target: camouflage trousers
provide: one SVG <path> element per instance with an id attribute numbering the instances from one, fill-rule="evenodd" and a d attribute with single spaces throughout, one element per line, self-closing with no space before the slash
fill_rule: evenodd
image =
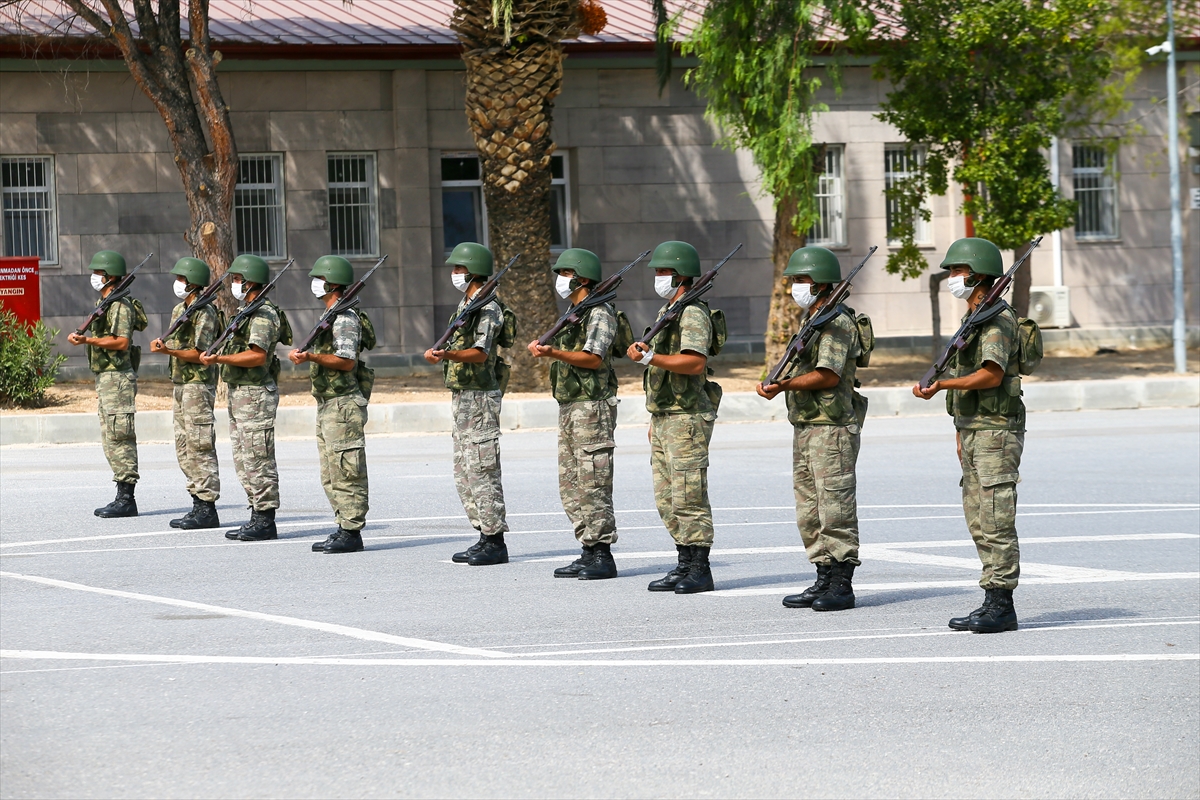
<path id="1" fill-rule="evenodd" d="M 508 531 L 502 483 L 499 447 L 499 419 L 502 395 L 499 391 L 460 390 L 452 392 L 453 440 L 453 465 L 455 486 L 471 525 L 485 535 L 495 535 Z"/>
<path id="2" fill-rule="evenodd" d="M 316 420 L 316 434 L 320 464 L 321 482 L 340 528 L 347 530 L 361 530 L 365 525 L 368 508 L 368 481 L 364 430 L 368 415 L 368 402 L 358 391 L 351 394 L 318 401 Z"/>
<path id="3" fill-rule="evenodd" d="M 960 461 L 963 475 L 961 483 L 964 514 L 983 568 L 979 584 L 983 589 L 1013 589 L 1017 587 L 1020 570 L 1018 538 L 1015 523 L 1019 469 L 1025 433 L 1002 430 L 962 431 L 958 432 L 961 449 Z"/>
<path id="4" fill-rule="evenodd" d="M 278 471 L 275 454 L 275 422 L 279 399 L 277 388 L 243 385 L 229 387 L 228 404 L 230 435 L 236 472 L 252 508 L 259 511 L 275 509 L 280 506 Z"/>
<path id="5" fill-rule="evenodd" d="M 98 398 L 98 412 L 103 450 L 112 471 L 114 482 L 137 484 L 139 477 L 135 420 L 137 385 L 137 376 L 135 372 L 104 371 L 96 375 L 96 387 Z"/>
<path id="6" fill-rule="evenodd" d="M 583 545 L 590 546 L 600 542 L 611 544 L 617 541 L 616 521 L 613 506 L 613 476 L 614 432 L 617 408 L 616 397 L 604 400 L 563 403 L 559 405 L 558 455 L 559 489 L 564 510 L 572 523 L 577 540 Z"/>
<path id="7" fill-rule="evenodd" d="M 709 447 L 715 424 L 715 414 L 652 414 L 650 426 L 651 466 L 656 506 L 664 525 L 677 544 L 711 547 L 714 539 L 712 511 L 708 495 L 707 474 L 709 463 Z"/>
<path id="8" fill-rule="evenodd" d="M 215 502 L 220 496 L 219 466 L 215 447 L 215 424 L 214 407 L 216 391 L 215 385 L 203 383 L 186 383 L 173 386 L 173 425 L 175 449 L 179 465 L 187 481 L 187 492 L 202 501 Z"/>
<path id="9" fill-rule="evenodd" d="M 856 463 L 860 447 L 860 435 L 856 426 L 816 425 L 800 425 L 794 426 L 793 445 L 793 483 L 797 523 L 809 561 L 817 565 L 846 561 L 858 566 L 859 538 L 856 497 Z"/>

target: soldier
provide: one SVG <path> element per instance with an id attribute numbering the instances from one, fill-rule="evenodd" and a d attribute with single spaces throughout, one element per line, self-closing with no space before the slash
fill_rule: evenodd
<path id="1" fill-rule="evenodd" d="M 607 303 L 587 309 L 578 324 L 564 328 L 554 339 L 553 345 L 541 346 L 535 340 L 527 346 L 534 358 L 551 358 L 550 378 L 552 394 L 559 404 L 558 466 L 560 498 L 584 552 L 571 564 L 554 570 L 554 577 L 593 580 L 618 577 L 610 546 L 618 540 L 612 499 L 614 435 L 617 407 L 617 378 L 610 359 L 618 324 L 615 309 Z M 574 305 L 588 296 L 591 287 L 602 279 L 599 257 L 585 249 L 568 249 L 560 255 L 554 267 L 557 293 Z"/>
<path id="2" fill-rule="evenodd" d="M 193 504 L 191 511 L 181 518 L 172 520 L 170 526 L 187 530 L 218 528 L 220 523 L 215 504 L 220 495 L 219 467 L 215 447 L 215 424 L 216 368 L 201 364 L 200 357 L 222 331 L 221 314 L 213 304 L 201 308 L 165 342 L 160 338 L 151 342 L 151 351 L 169 355 L 169 370 L 173 386 L 173 415 L 175 447 L 178 463 L 185 476 Z M 171 320 L 172 325 L 195 300 L 210 281 L 210 269 L 204 261 L 189 256 L 179 260 L 170 273 L 177 276 L 173 284 L 174 294 L 182 300 L 173 310 Z"/>
<path id="3" fill-rule="evenodd" d="M 219 363 L 221 379 L 229 386 L 228 407 L 230 434 L 236 472 L 250 504 L 251 519 L 240 527 L 225 533 L 227 540 L 259 541 L 277 538 L 275 514 L 279 504 L 279 485 L 275 451 L 274 425 L 279 401 L 277 382 L 280 362 L 275 352 L 277 343 L 291 344 L 291 331 L 285 314 L 268 299 L 250 319 L 245 320 L 227 341 L 219 354 L 201 355 L 201 361 L 206 367 Z M 243 308 L 253 302 L 264 285 L 269 282 L 269 267 L 262 258 L 249 254 L 236 257 L 227 271 L 233 276 L 231 291 Z"/>
<path id="4" fill-rule="evenodd" d="M 502 398 L 501 371 L 507 367 L 499 361 L 497 349 L 504 325 L 504 311 L 498 301 L 492 301 L 478 311 L 474 320 L 456 331 L 444 350 L 427 350 L 423 356 L 430 363 L 443 365 L 445 386 L 452 392 L 454 463 L 455 485 L 471 525 L 480 533 L 479 540 L 465 551 L 454 554 L 453 561 L 474 566 L 508 563 L 508 553 L 503 534 L 508 530 L 502 484 L 499 448 L 499 420 Z M 455 246 L 446 264 L 453 267 L 451 278 L 455 287 L 465 295 L 450 321 L 456 318 L 494 271 L 493 253 L 479 243 L 465 242 Z"/>
<path id="5" fill-rule="evenodd" d="M 137 386 L 136 359 L 139 351 L 132 343 L 133 330 L 145 328 L 145 318 L 131 298 L 127 297 L 112 304 L 102 318 L 96 320 L 84 334 L 72 333 L 66 338 L 73 345 L 86 345 L 90 370 L 95 374 L 102 445 L 116 484 L 116 498 L 109 504 L 93 512 L 99 518 L 138 517 L 134 488 L 139 479 L 135 419 Z M 117 252 L 104 250 L 96 253 L 90 263 L 92 288 L 101 294 L 97 306 L 112 291 L 117 280 L 127 273 L 126 260 Z"/>
<path id="6" fill-rule="evenodd" d="M 318 336 L 310 352 L 291 350 L 288 358 L 297 365 L 309 363 L 313 397 L 317 399 L 316 431 L 322 485 L 335 514 L 338 529 L 325 540 L 312 545 L 312 551 L 334 554 L 363 551 L 362 533 L 368 509 L 368 478 L 365 451 L 365 427 L 368 415 L 368 402 L 360 385 L 357 368 L 363 347 L 364 317 L 355 308 L 337 314 L 329 328 Z M 310 272 L 312 294 L 330 308 L 341 299 L 343 290 L 354 282 L 352 265 L 341 256 L 327 255 L 318 259 Z"/>
<path id="7" fill-rule="evenodd" d="M 654 338 L 648 347 L 636 342 L 627 349 L 628 358 L 647 367 L 643 380 L 646 393 L 646 406 L 651 415 L 649 435 L 656 507 L 667 529 L 677 544 L 678 564 L 666 576 L 649 584 L 649 591 L 683 594 L 711 591 L 715 588 L 708 558 L 714 540 L 713 521 L 707 486 L 708 450 L 715 423 L 720 386 L 706 380 L 708 354 L 714 348 L 714 319 L 706 302 L 696 301 L 686 307 L 677 319 Z M 669 303 L 660 310 L 661 315 L 686 292 L 693 279 L 701 274 L 698 254 L 691 244 L 670 240 L 656 247 L 648 266 L 655 271 L 654 291 Z"/>
<path id="8" fill-rule="evenodd" d="M 961 486 L 965 518 L 982 564 L 981 586 L 985 592 L 984 604 L 967 615 L 949 620 L 950 629 L 986 633 L 1016 630 L 1019 625 L 1012 598 L 1019 578 L 1019 547 L 1015 522 L 1019 468 L 1025 433 L 1025 408 L 1020 396 L 1018 321 L 1013 309 L 1001 301 L 999 313 L 984 323 L 965 349 L 956 353 L 950 364 L 951 378 L 934 381 L 927 390 L 914 385 L 913 395 L 926 400 L 947 389 L 947 411 L 954 417 L 958 454 L 962 470 Z M 1005 274 L 1000 250 L 991 242 L 978 238 L 963 238 L 952 243 L 940 267 L 951 270 L 948 287 L 955 297 L 966 301 L 969 313 L 974 310 L 997 278 Z"/>
<path id="9" fill-rule="evenodd" d="M 855 608 L 852 580 L 855 567 L 860 565 L 855 471 L 866 399 L 854 391 L 858 358 L 864 351 L 854 311 L 840 305 L 837 313 L 820 328 L 820 332 L 798 360 L 789 377 L 770 385 L 759 384 L 755 391 L 768 401 L 785 391 L 789 420 L 793 425 L 793 482 L 798 527 L 810 562 L 816 566 L 817 581 L 804 592 L 784 597 L 783 605 L 790 608 L 811 608 L 815 611 L 835 611 Z M 841 267 L 834 253 L 822 247 L 804 247 L 793 252 L 783 275 L 792 280 L 791 293 L 796 303 L 811 317 L 820 314 L 834 286 L 841 280 Z"/>

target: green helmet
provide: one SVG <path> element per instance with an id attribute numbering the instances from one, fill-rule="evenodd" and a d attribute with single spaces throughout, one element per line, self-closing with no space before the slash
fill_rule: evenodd
<path id="1" fill-rule="evenodd" d="M 825 284 L 836 283 L 841 280 L 841 267 L 836 255 L 826 248 L 815 246 L 806 246 L 793 252 L 783 273 L 784 276 L 809 276 L 816 284 Z"/>
<path id="2" fill-rule="evenodd" d="M 109 250 L 104 250 L 94 253 L 89 268 L 91 271 L 102 270 L 110 277 L 116 277 L 125 276 L 127 269 L 125 259 L 117 252 Z"/>
<path id="3" fill-rule="evenodd" d="M 561 253 L 552 269 L 555 273 L 568 269 L 573 271 L 576 277 L 590 280 L 596 282 L 601 281 L 602 273 L 600 260 L 596 254 L 586 249 L 573 248 L 565 250 Z"/>
<path id="4" fill-rule="evenodd" d="M 455 246 L 452 252 L 446 261 L 446 265 L 465 266 L 471 275 L 487 277 L 493 275 L 494 265 L 494 257 L 489 249 L 480 244 L 472 242 L 464 242 Z"/>
<path id="5" fill-rule="evenodd" d="M 266 261 L 257 255 L 245 254 L 235 258 L 227 271 L 234 275 L 241 275 L 245 281 L 260 284 L 267 284 L 270 279 L 270 272 Z"/>
<path id="6" fill-rule="evenodd" d="M 695 248 L 690 244 L 679 241 L 668 241 L 660 244 L 655 248 L 648 266 L 652 269 L 671 269 L 678 275 L 684 277 L 697 277 L 701 274 L 699 257 Z"/>
<path id="7" fill-rule="evenodd" d="M 980 238 L 963 238 L 954 242 L 949 248 L 940 266 L 944 269 L 959 265 L 968 266 L 974 274 L 998 277 L 1002 276 L 1005 272 L 1002 255 L 998 247 L 990 241 Z"/>
<path id="8" fill-rule="evenodd" d="M 332 255 L 327 255 L 317 259 L 308 277 L 322 278 L 329 284 L 347 286 L 354 282 L 353 268 L 349 261 L 340 256 Z"/>
<path id="9" fill-rule="evenodd" d="M 204 261 L 191 257 L 185 257 L 178 260 L 170 272 L 171 274 L 184 277 L 188 284 L 202 287 L 208 284 L 210 277 L 210 269 Z"/>

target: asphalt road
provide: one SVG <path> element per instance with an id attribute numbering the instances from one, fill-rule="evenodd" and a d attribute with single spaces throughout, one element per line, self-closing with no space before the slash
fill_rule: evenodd
<path id="1" fill-rule="evenodd" d="M 451 484 L 449 436 L 372 437 L 367 447 L 373 490 L 366 553 L 329 556 L 308 549 L 331 528 L 312 441 L 280 442 L 282 540 L 258 544 L 227 543 L 220 532 L 171 532 L 166 522 L 188 506 L 171 447 L 143 445 L 139 519 L 99 521 L 90 510 L 111 500 L 111 485 L 99 447 L 5 448 L 0 454 L 0 795 L 7 797 L 659 796 L 1196 797 L 1200 789 L 1200 410 L 1031 414 L 1019 494 L 1023 563 L 1019 632 L 990 636 L 949 632 L 945 620 L 978 605 L 978 562 L 961 518 L 951 423 L 943 417 L 868 420 L 858 469 L 864 564 L 856 575 L 859 608 L 829 615 L 781 607 L 781 596 L 811 581 L 790 508 L 790 428 L 785 424 L 717 424 L 709 482 L 718 525 L 713 565 L 719 591 L 694 597 L 647 593 L 645 584 L 669 568 L 674 551 L 653 510 L 644 429 L 617 432 L 618 580 L 586 583 L 550 577 L 578 551 L 557 501 L 554 432 L 507 434 L 501 448 L 510 513 L 509 566 L 471 568 L 448 559 L 473 539 Z M 225 447 L 223 521 L 241 522 L 243 497 Z"/>

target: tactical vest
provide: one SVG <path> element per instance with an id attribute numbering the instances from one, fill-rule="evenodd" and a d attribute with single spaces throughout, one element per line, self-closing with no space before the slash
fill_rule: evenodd
<path id="1" fill-rule="evenodd" d="M 789 422 L 796 424 L 835 425 L 844 426 L 857 422 L 861 423 L 858 412 L 860 407 L 865 411 L 865 399 L 854 390 L 858 382 L 855 376 L 860 357 L 864 350 L 859 324 L 852 310 L 842 305 L 838 315 L 824 324 L 820 336 L 826 335 L 825 331 L 839 319 L 850 325 L 853 341 L 837 385 L 829 389 L 814 391 L 790 391 L 786 393 Z M 798 376 L 815 370 L 821 341 L 818 337 L 804 353 L 788 377 Z"/>
<path id="2" fill-rule="evenodd" d="M 256 386 L 266 386 L 275 383 L 280 371 L 280 363 L 274 346 L 279 342 L 291 344 L 290 327 L 282 310 L 268 299 L 254 316 L 262 312 L 266 307 L 274 310 L 280 321 L 279 339 L 268 348 L 266 361 L 260 366 L 248 368 L 225 364 L 221 366 L 221 379 L 227 384 L 233 386 L 245 385 Z M 254 317 L 250 317 L 231 335 L 221 353 L 229 356 L 250 349 L 249 336 Z"/>
<path id="3" fill-rule="evenodd" d="M 1007 304 L 987 325 L 1002 325 L 1008 330 L 1011 342 L 1011 348 L 1004 376 L 999 386 L 988 389 L 970 390 L 948 390 L 946 400 L 947 411 L 956 418 L 986 416 L 1010 418 L 1014 423 L 1023 425 L 1025 409 L 1021 396 L 1020 359 L 1018 335 L 1018 321 L 1015 313 Z M 983 368 L 982 345 L 982 326 L 973 335 L 966 348 L 955 353 L 950 362 L 950 376 L 955 377 L 965 377 Z"/>
<path id="4" fill-rule="evenodd" d="M 713 393 L 708 387 L 714 387 L 719 402 L 719 386 L 707 380 L 707 375 L 713 373 L 711 368 L 698 375 L 685 375 L 649 365 L 643 375 L 643 387 L 646 393 L 647 410 L 651 413 L 710 413 L 715 411 Z M 683 313 L 651 340 L 650 347 L 654 352 L 666 355 L 675 355 L 681 353 L 682 322 Z M 699 300 L 690 304 L 700 309 L 712 320 L 712 314 L 706 302 Z M 710 353 L 713 346 L 710 341 Z"/>
<path id="5" fill-rule="evenodd" d="M 88 363 L 92 372 L 97 374 L 108 371 L 128 372 L 134 370 L 132 359 L 134 346 L 131 341 L 129 349 L 122 351 L 110 350 L 92 345 L 87 346 Z M 113 303 L 102 317 L 92 322 L 87 331 L 87 335 L 97 338 L 109 337 L 115 335 L 110 321 L 123 307 L 131 316 L 131 335 L 134 321 L 137 316 L 133 303 L 128 297 Z"/>
<path id="6" fill-rule="evenodd" d="M 550 379 L 553 397 L 560 403 L 607 399 L 615 396 L 618 384 L 616 374 L 611 362 L 613 346 L 602 357 L 602 364 L 596 369 L 587 369 L 554 360 L 550 368 Z M 592 308 L 585 313 L 578 324 L 563 329 L 553 340 L 553 347 L 563 351 L 581 351 L 587 339 L 587 331 L 590 318 L 596 309 Z M 606 304 L 610 311 L 614 310 Z"/>
<path id="7" fill-rule="evenodd" d="M 328 399 L 351 394 L 357 391 L 369 398 L 370 390 L 360 384 L 360 368 L 364 364 L 359 358 L 363 349 L 369 349 L 374 346 L 373 328 L 364 314 L 352 309 L 342 313 L 352 313 L 358 316 L 360 327 L 360 335 L 355 354 L 356 368 L 346 371 L 327 368 L 315 362 L 310 362 L 311 394 L 318 399 Z M 311 351 L 318 354 L 335 354 L 333 324 L 329 328 L 319 334 Z M 368 338 L 368 330 L 373 331 Z"/>
<path id="8" fill-rule="evenodd" d="M 497 374 L 498 353 L 499 345 L 494 341 L 485 361 L 478 364 L 471 364 L 448 360 L 443 362 L 444 383 L 447 388 L 453 391 L 471 390 L 488 392 L 502 389 Z M 446 346 L 446 350 L 457 350 L 470 349 L 474 344 L 477 334 L 477 329 L 482 308 L 469 323 L 455 331 Z M 456 309 L 447 323 L 452 324 L 460 312 Z"/>
<path id="9" fill-rule="evenodd" d="M 221 328 L 219 312 L 211 303 L 197 312 L 172 335 L 170 347 L 177 350 L 202 349 L 201 343 L 196 341 L 196 323 L 201 316 L 209 318 L 212 331 L 219 332 Z M 217 366 L 206 367 L 198 363 L 191 363 L 173 356 L 169 360 L 169 373 L 174 384 L 183 384 L 200 383 L 215 385 L 217 378 Z M 181 303 L 176 308 L 171 319 L 172 323 L 183 313 L 185 306 Z"/>

